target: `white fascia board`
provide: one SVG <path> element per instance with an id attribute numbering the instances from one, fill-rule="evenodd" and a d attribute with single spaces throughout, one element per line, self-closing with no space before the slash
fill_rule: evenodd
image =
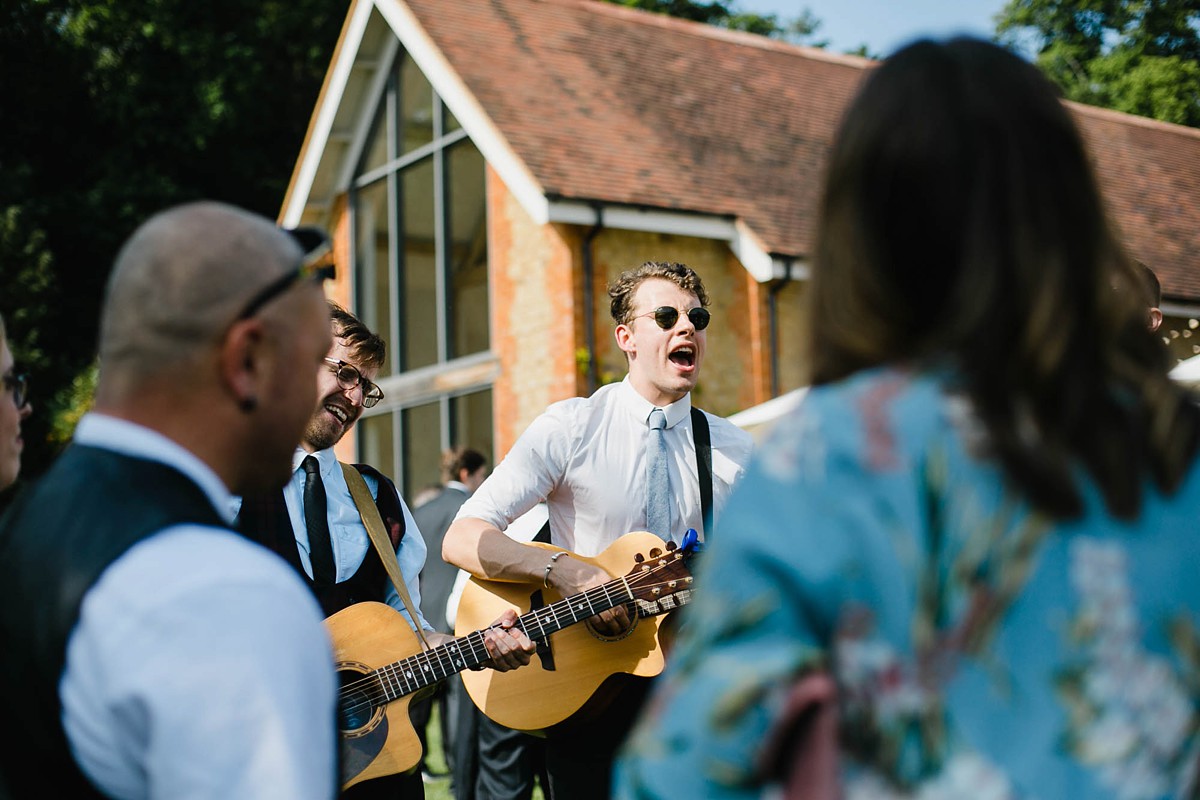
<path id="1" fill-rule="evenodd" d="M 763 283 L 782 276 L 777 275 L 774 260 L 756 235 L 742 220 L 738 220 L 735 226 L 734 235 L 730 242 L 730 247 L 736 257 L 758 282 Z"/>
<path id="2" fill-rule="evenodd" d="M 600 223 L 606 228 L 678 235 L 724 241 L 744 267 L 761 283 L 784 278 L 795 280 L 807 279 L 809 275 L 807 263 L 796 259 L 787 260 L 773 256 L 763 248 L 758 238 L 742 220 L 731 221 L 727 217 L 698 214 L 685 214 L 674 212 L 617 205 L 591 204 L 574 201 L 557 201 L 548 203 L 548 222 L 587 226 Z"/>
<path id="3" fill-rule="evenodd" d="M 570 201 L 557 201 L 548 204 L 548 222 L 582 225 L 591 225 L 601 222 L 606 228 L 671 234 L 728 241 L 732 238 L 734 231 L 733 223 L 725 218 L 705 215 L 687 214 L 650 209 L 631 208 L 627 206 L 600 204 L 599 219 L 596 205 Z"/>
<path id="4" fill-rule="evenodd" d="M 1200 305 L 1171 302 L 1165 302 L 1160 306 L 1160 310 L 1165 316 L 1182 317 L 1200 317 Z"/>
<path id="5" fill-rule="evenodd" d="M 409 7 L 401 0 L 374 0 L 375 4 L 402 44 L 492 168 L 496 171 L 508 189 L 537 224 L 545 224 L 548 220 L 548 204 L 542 188 L 524 163 L 515 153 L 440 50 L 421 26 Z"/>
<path id="6" fill-rule="evenodd" d="M 328 86 L 321 99 L 321 104 L 313 121 L 311 132 L 301 157 L 295 185 L 281 216 L 281 224 L 286 227 L 294 227 L 301 222 L 314 179 L 325 150 L 345 87 L 351 74 L 372 7 L 369 2 L 353 4 L 353 16 L 349 21 L 338 54 L 338 61 L 332 66 Z"/>

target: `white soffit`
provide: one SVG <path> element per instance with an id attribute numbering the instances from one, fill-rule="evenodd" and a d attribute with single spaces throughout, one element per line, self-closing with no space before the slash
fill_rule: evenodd
<path id="1" fill-rule="evenodd" d="M 1161 303 L 1160 308 L 1161 312 L 1165 315 L 1177 317 L 1200 317 L 1200 306 L 1192 304 L 1184 304 L 1168 301 Z"/>
<path id="2" fill-rule="evenodd" d="M 599 202 L 557 201 L 548 204 L 547 222 L 589 226 L 600 223 L 607 228 L 677 235 L 725 241 L 741 264 L 761 283 L 780 278 L 803 279 L 808 277 L 807 267 L 800 261 L 785 262 L 766 251 L 757 237 L 744 222 L 721 216 L 682 213 L 617 205 L 607 205 Z"/>
<path id="3" fill-rule="evenodd" d="M 285 228 L 300 225 L 320 162 L 324 155 L 340 102 L 351 73 L 372 8 L 371 2 L 363 2 L 352 5 L 352 17 L 347 23 L 345 33 L 337 53 L 337 61 L 331 68 L 328 83 L 323 93 L 304 148 L 295 181 L 282 214 L 281 223 Z"/>
<path id="4" fill-rule="evenodd" d="M 423 29 L 409 7 L 401 0 L 373 0 L 375 4 L 402 44 L 484 157 L 536 223 L 545 224 L 548 220 L 548 203 L 541 187 L 520 158 L 512 151 L 507 142 L 442 53 Z"/>

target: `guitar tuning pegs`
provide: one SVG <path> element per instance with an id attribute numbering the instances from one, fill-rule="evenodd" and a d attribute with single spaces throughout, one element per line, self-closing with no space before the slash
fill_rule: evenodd
<path id="1" fill-rule="evenodd" d="M 641 553 L 637 553 L 634 557 L 635 563 L 641 564 L 645 560 L 645 556 Z"/>
<path id="2" fill-rule="evenodd" d="M 674 552 L 678 546 L 673 540 L 666 543 L 666 548 L 668 552 Z"/>
<path id="3" fill-rule="evenodd" d="M 657 547 L 653 547 L 649 552 L 650 558 L 657 558 L 662 555 L 662 550 Z"/>

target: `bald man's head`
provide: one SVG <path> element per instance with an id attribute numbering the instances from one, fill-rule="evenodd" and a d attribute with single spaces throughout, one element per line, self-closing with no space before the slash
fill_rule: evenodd
<path id="1" fill-rule="evenodd" d="M 103 304 L 100 337 L 100 369 L 94 409 L 156 430 L 199 456 L 236 492 L 281 486 L 290 473 L 291 455 L 316 404 L 316 376 L 331 343 L 329 308 L 316 280 L 298 280 L 304 255 L 295 237 L 265 218 L 228 205 L 200 201 L 156 214 L 134 232 L 118 255 Z"/>
<path id="2" fill-rule="evenodd" d="M 100 335 L 100 357 L 105 370 L 120 372 L 136 378 L 147 378 L 167 369 L 185 368 L 213 347 L 252 293 L 297 265 L 304 254 L 290 236 L 265 218 L 225 204 L 201 202 L 176 207 L 153 216 L 136 231 L 119 252 L 108 286 L 102 312 Z"/>

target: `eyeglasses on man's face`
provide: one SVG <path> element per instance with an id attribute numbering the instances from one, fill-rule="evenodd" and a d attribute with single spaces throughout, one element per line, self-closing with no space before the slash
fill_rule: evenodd
<path id="1" fill-rule="evenodd" d="M 10 374 L 4 374 L 2 378 L 4 390 L 12 392 L 13 401 L 18 410 L 24 408 L 29 398 L 28 392 L 29 386 L 28 376 L 24 374 Z"/>
<path id="2" fill-rule="evenodd" d="M 335 374 L 339 385 L 344 390 L 351 390 L 361 385 L 362 389 L 362 405 L 366 408 L 374 407 L 385 396 L 378 385 L 365 378 L 355 366 L 343 361 L 326 357 L 325 360 L 330 366 L 331 371 Z"/>
<path id="3" fill-rule="evenodd" d="M 267 304 L 297 284 L 309 280 L 319 282 L 335 278 L 335 265 L 322 263 L 331 249 L 331 244 L 327 236 L 318 228 L 306 226 L 285 231 L 304 249 L 305 254 L 298 266 L 269 284 L 257 293 L 246 305 L 236 318 L 239 323 L 252 317 Z"/>
<path id="4" fill-rule="evenodd" d="M 635 316 L 634 319 L 645 317 L 653 317 L 657 325 L 664 330 L 670 330 L 675 326 L 680 316 L 680 311 L 674 307 L 662 306 L 644 314 Z M 697 331 L 703 331 L 708 325 L 712 316 L 707 309 L 700 307 L 690 308 L 686 313 L 689 320 Z"/>

